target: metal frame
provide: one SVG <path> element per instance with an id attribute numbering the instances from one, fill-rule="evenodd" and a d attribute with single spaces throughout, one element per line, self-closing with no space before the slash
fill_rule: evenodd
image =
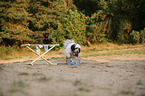
<path id="1" fill-rule="evenodd" d="M 52 63 L 43 57 L 41 57 L 51 50 L 56 46 L 59 46 L 59 44 L 23 44 L 20 46 L 25 46 L 30 50 L 36 54 L 39 56 L 34 60 L 31 62 L 31 65 L 35 64 L 33 63 L 35 62 L 40 58 L 41 58 L 48 63 L 52 65 L 57 65 L 57 63 Z M 47 50 L 47 51 L 40 55 L 37 54 L 37 52 L 36 52 L 28 46 L 38 46 L 39 45 L 44 45 L 52 47 L 51 48 Z"/>

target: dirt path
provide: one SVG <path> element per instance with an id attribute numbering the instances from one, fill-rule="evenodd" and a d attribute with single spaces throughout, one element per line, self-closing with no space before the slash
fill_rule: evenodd
<path id="1" fill-rule="evenodd" d="M 58 63 L 58 65 L 57 66 L 47 65 L 46 62 L 42 61 L 37 61 L 34 65 L 34 66 L 29 65 L 30 63 L 29 61 L 25 62 L 13 63 L 1 63 L 0 66 L 0 96 L 145 96 L 145 55 L 143 54 L 131 54 L 133 55 L 111 56 L 102 56 L 87 58 L 82 58 L 81 63 L 80 65 L 76 66 L 70 66 L 66 64 L 65 63 L 63 59 L 53 60 L 49 60 L 52 62 Z"/>

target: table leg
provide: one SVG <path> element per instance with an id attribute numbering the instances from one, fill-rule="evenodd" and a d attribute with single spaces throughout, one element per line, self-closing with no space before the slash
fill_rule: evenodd
<path id="1" fill-rule="evenodd" d="M 27 46 L 26 47 L 39 56 L 38 58 L 37 58 L 31 62 L 31 65 L 33 65 L 34 61 L 35 63 L 37 59 L 38 60 L 40 58 L 41 58 L 47 62 L 48 63 L 52 65 L 58 65 L 56 63 L 52 63 L 50 62 L 46 59 L 42 57 L 44 55 L 56 46 L 53 46 L 48 50 L 41 55 L 38 55 L 34 50 Z"/>

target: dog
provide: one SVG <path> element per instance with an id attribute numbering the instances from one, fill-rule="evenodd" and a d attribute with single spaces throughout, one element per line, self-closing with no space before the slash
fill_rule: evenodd
<path id="1" fill-rule="evenodd" d="M 68 40 L 65 40 L 63 45 L 64 47 L 65 60 L 67 63 L 67 59 L 77 58 L 79 53 L 80 53 L 81 49 L 81 46 L 78 44 L 74 42 L 76 41 L 72 40 L 66 39 Z"/>

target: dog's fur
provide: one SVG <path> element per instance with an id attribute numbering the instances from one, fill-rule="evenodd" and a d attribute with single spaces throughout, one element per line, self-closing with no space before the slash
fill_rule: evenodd
<path id="1" fill-rule="evenodd" d="M 67 39 L 67 40 L 64 41 L 64 47 L 65 59 L 66 63 L 68 58 L 69 59 L 73 58 L 78 57 L 79 52 L 80 54 L 81 46 L 78 44 L 74 42 L 76 41 L 72 40 Z M 76 53 L 77 53 L 77 55 L 73 55 Z"/>

